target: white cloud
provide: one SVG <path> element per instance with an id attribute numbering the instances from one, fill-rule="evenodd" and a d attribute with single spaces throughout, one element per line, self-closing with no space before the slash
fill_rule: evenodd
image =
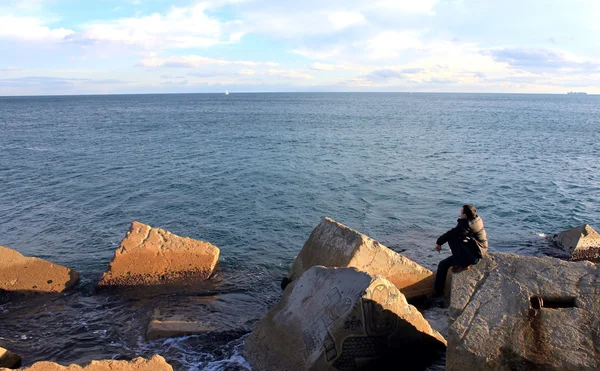
<path id="1" fill-rule="evenodd" d="M 332 64 L 328 63 L 314 62 L 316 63 L 312 63 L 309 67 L 311 70 L 322 71 L 346 70 L 362 70 L 365 68 L 360 66 L 355 66 L 344 64 Z"/>
<path id="2" fill-rule="evenodd" d="M 322 49 L 307 48 L 303 47 L 292 50 L 292 53 L 300 55 L 307 58 L 314 59 L 322 59 L 320 60 L 327 59 L 340 55 L 342 51 L 342 47 L 337 47 L 326 47 Z"/>
<path id="3" fill-rule="evenodd" d="M 74 33 L 74 31 L 63 28 L 51 28 L 44 25 L 41 19 L 33 17 L 0 16 L 0 38 L 5 38 L 32 41 L 57 41 L 62 40 Z"/>
<path id="4" fill-rule="evenodd" d="M 197 68 L 201 66 L 211 65 L 222 66 L 237 65 L 254 67 L 259 66 L 267 66 L 271 67 L 278 66 L 278 64 L 274 62 L 235 61 L 224 60 L 195 55 L 190 55 L 186 56 L 174 56 L 161 58 L 159 57 L 153 57 L 145 58 L 139 61 L 138 66 L 145 67 L 162 67 L 185 68 Z"/>
<path id="5" fill-rule="evenodd" d="M 365 49 L 371 59 L 380 59 L 397 57 L 400 52 L 409 49 L 415 49 L 421 47 L 422 44 L 419 38 L 419 33 L 415 31 L 383 31 L 367 41 Z"/>
<path id="6" fill-rule="evenodd" d="M 9 67 L 4 68 L 0 68 L 0 71 L 5 72 L 18 72 L 23 71 L 23 69 L 9 66 Z"/>
<path id="7" fill-rule="evenodd" d="M 434 6 L 438 3 L 438 0 L 417 0 L 419 1 L 411 0 L 384 0 L 382 1 L 376 1 L 372 3 L 372 8 L 381 9 L 379 10 L 395 11 L 405 13 L 427 13 L 432 14 Z"/>
<path id="8" fill-rule="evenodd" d="M 236 21 L 222 22 L 207 15 L 208 3 L 199 3 L 189 7 L 174 7 L 165 14 L 155 13 L 148 16 L 124 18 L 106 22 L 94 22 L 84 25 L 82 32 L 73 37 L 74 40 L 85 42 L 106 42 L 127 44 L 149 49 L 163 48 L 168 49 L 202 47 L 207 47 L 219 44 L 238 42 L 244 34 L 240 27 L 240 22 Z"/>
<path id="9" fill-rule="evenodd" d="M 266 71 L 266 75 L 282 77 L 284 78 L 291 79 L 311 80 L 315 77 L 309 74 L 308 74 L 293 70 L 270 69 Z"/>
<path id="10" fill-rule="evenodd" d="M 331 23 L 336 30 L 339 30 L 353 25 L 357 25 L 364 24 L 366 21 L 364 17 L 361 13 L 357 12 L 350 12 L 342 11 L 340 12 L 335 12 L 328 15 L 329 22 Z"/>
<path id="11" fill-rule="evenodd" d="M 333 64 L 321 63 L 318 62 L 311 64 L 309 68 L 313 70 L 328 71 L 334 70 L 337 69 L 337 66 Z"/>

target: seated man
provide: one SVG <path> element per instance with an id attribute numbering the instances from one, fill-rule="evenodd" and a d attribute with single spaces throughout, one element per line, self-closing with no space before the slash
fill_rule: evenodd
<path id="1" fill-rule="evenodd" d="M 438 238 L 435 247 L 436 251 L 440 252 L 443 244 L 447 242 L 453 255 L 439 262 L 434 285 L 435 292 L 438 296 L 443 294 L 448 268 L 453 267 L 453 272 L 458 272 L 462 270 L 469 269 L 470 265 L 477 264 L 482 257 L 486 254 L 488 245 L 486 233 L 482 219 L 478 215 L 475 207 L 471 205 L 463 205 L 461 209 L 461 216 L 457 221 L 457 225 L 453 228 Z"/>

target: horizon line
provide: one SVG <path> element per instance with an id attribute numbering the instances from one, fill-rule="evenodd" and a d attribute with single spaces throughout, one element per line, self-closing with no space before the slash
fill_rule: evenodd
<path id="1" fill-rule="evenodd" d="M 233 91 L 235 92 L 228 91 L 229 95 L 242 94 L 404 94 L 408 95 L 419 94 L 453 94 L 510 95 L 553 95 L 560 96 L 565 95 L 588 96 L 594 96 L 600 94 L 593 94 L 582 92 L 582 94 L 554 93 L 541 93 L 519 92 L 442 92 L 428 91 L 424 92 L 404 91 L 271 91 Z M 202 94 L 211 95 L 225 95 L 225 92 L 168 92 L 164 93 L 113 93 L 67 94 L 41 94 L 19 95 L 4 95 L 0 94 L 0 98 L 43 97 L 74 97 L 97 96 L 123 96 L 146 95 L 198 95 Z"/>

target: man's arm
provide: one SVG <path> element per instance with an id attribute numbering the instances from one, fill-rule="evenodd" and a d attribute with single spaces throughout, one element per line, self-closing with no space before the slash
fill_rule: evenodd
<path id="1" fill-rule="evenodd" d="M 458 219 L 456 226 L 445 233 L 437 239 L 436 244 L 440 246 L 447 242 L 450 239 L 461 239 L 467 236 L 469 230 L 468 223 L 468 219 Z"/>

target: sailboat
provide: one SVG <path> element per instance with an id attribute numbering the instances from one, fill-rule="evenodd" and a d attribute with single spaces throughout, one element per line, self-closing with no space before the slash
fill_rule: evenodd
<path id="1" fill-rule="evenodd" d="M 225 92 L 225 95 L 229 95 L 229 93 L 227 89 Z"/>

